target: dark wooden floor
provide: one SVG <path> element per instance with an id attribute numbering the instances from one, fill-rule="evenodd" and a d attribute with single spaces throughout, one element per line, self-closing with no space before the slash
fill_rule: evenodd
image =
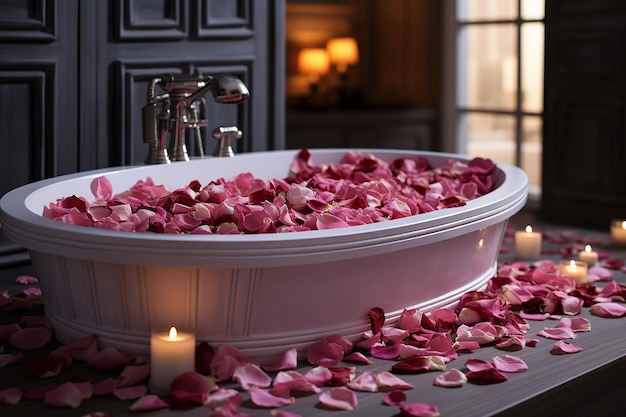
<path id="1" fill-rule="evenodd" d="M 432 374 L 401 376 L 416 388 L 406 392 L 410 402 L 424 402 L 437 405 L 443 417 L 500 417 L 553 416 L 586 417 L 594 415 L 621 416 L 626 414 L 626 318 L 608 319 L 592 316 L 586 308 L 581 316 L 588 318 L 592 324 L 592 332 L 580 334 L 574 342 L 583 348 L 582 352 L 570 355 L 554 355 L 549 352 L 554 341 L 541 339 L 536 347 L 526 348 L 514 353 L 529 365 L 529 371 L 513 375 L 505 383 L 483 386 L 469 383 L 458 389 L 443 389 L 432 385 Z M 61 417 L 80 417 L 92 411 L 106 411 L 111 415 L 128 417 L 137 413 L 130 413 L 127 408 L 133 402 L 117 400 L 109 396 L 89 399 L 77 409 L 54 409 L 36 401 L 23 400 L 16 406 L 0 405 L 0 414 L 4 417 L 20 417 L 28 415 L 41 415 Z M 396 408 L 382 405 L 382 393 L 358 393 L 359 405 L 355 411 L 330 411 L 320 406 L 316 395 L 299 398 L 284 410 L 306 416 L 399 416 Z M 584 237 L 601 239 L 607 244 L 600 249 L 611 257 L 626 260 L 626 248 L 610 246 L 608 226 L 606 230 L 588 230 L 575 227 L 543 223 L 533 211 L 522 211 L 510 220 L 510 229 L 520 229 L 531 223 L 536 230 L 551 232 L 566 232 Z M 27 375 L 21 363 L 0 370 L 0 390 L 12 386 L 37 386 L 48 382 L 35 380 Z M 152 417 L 165 416 L 197 417 L 209 415 L 205 407 L 181 408 L 141 414 Z M 12 285 L 17 274 L 34 272 L 27 263 L 17 262 L 2 273 L 3 287 Z M 472 353 L 470 357 L 488 360 L 503 352 L 489 346 Z M 246 399 L 240 411 L 260 416 L 271 416 L 270 410 L 256 408 Z M 95 378 L 94 371 L 79 365 L 70 371 L 78 378 Z M 374 373 L 389 370 L 391 362 L 378 360 L 366 369 Z M 530 334 L 535 335 L 544 327 L 556 326 L 556 322 L 531 322 Z M 514 259 L 514 253 L 503 251 L 498 259 L 503 263 Z M 626 272 L 616 272 L 616 280 L 626 285 Z M 466 359 L 460 358 L 450 364 L 450 368 L 461 368 Z M 50 346 L 28 355 L 40 355 L 50 351 L 56 346 Z M 505 239 L 503 246 L 512 249 L 511 233 Z M 546 259 L 558 260 L 561 255 L 551 254 Z M 308 365 L 303 363 L 300 370 L 306 369 Z M 12 350 L 7 346 L 6 353 Z"/>

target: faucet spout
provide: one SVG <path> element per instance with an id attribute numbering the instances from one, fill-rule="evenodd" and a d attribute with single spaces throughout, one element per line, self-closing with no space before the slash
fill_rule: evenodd
<path id="1" fill-rule="evenodd" d="M 210 91 L 214 101 L 218 103 L 231 104 L 239 103 L 249 98 L 250 94 L 246 85 L 236 76 L 228 74 L 202 77 L 180 74 L 169 74 L 152 80 L 148 89 L 148 105 L 144 107 L 143 114 L 144 142 L 149 144 L 151 151 L 145 163 L 167 163 L 171 161 L 185 161 L 189 160 L 186 147 L 186 129 L 192 128 L 196 144 L 196 152 L 200 158 L 204 156 L 201 128 L 207 126 L 206 107 L 203 97 Z M 157 97 L 155 92 L 157 84 L 161 84 L 165 93 Z M 171 137 L 171 159 L 167 153 L 167 134 Z M 164 126 L 159 135 L 157 125 Z M 225 137 L 230 142 L 229 132 Z M 157 106 L 161 106 L 161 111 L 157 112 Z M 229 146 L 231 154 L 233 149 Z"/>

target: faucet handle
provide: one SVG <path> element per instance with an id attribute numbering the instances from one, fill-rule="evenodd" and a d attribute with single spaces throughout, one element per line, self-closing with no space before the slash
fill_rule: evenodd
<path id="1" fill-rule="evenodd" d="M 220 141 L 220 142 L 213 155 L 213 156 L 218 157 L 234 157 L 234 152 L 231 146 L 231 137 L 238 139 L 242 137 L 242 131 L 236 126 L 230 126 L 228 127 L 221 127 L 214 129 L 213 134 L 214 138 Z"/>

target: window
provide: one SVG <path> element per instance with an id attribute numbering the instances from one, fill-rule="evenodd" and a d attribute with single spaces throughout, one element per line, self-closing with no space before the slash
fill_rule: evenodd
<path id="1" fill-rule="evenodd" d="M 530 199 L 536 199 L 540 196 L 542 149 L 543 74 L 544 44 L 544 0 L 457 0 L 453 2 L 446 2 L 445 45 L 446 90 L 444 100 L 444 139 L 448 138 L 447 148 L 452 151 L 483 157 L 520 166 L 529 175 Z"/>

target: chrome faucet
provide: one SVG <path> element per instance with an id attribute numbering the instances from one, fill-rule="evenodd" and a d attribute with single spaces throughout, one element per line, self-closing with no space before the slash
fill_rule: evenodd
<path id="1" fill-rule="evenodd" d="M 186 129 L 192 129 L 194 137 L 197 156 L 204 157 L 204 152 L 201 128 L 208 126 L 206 106 L 204 95 L 210 90 L 215 102 L 230 104 L 239 103 L 249 97 L 249 91 L 243 82 L 235 76 L 228 74 L 204 77 L 180 74 L 170 74 L 151 79 L 148 88 L 148 104 L 142 108 L 143 128 L 143 141 L 149 145 L 149 152 L 145 163 L 150 164 L 170 163 L 172 161 L 189 161 L 186 144 Z M 226 128 L 220 127 L 222 134 L 213 136 L 221 140 L 214 156 L 234 156 L 230 145 L 230 136 L 236 132 L 239 138 L 242 132 L 235 126 Z M 156 95 L 156 89 L 159 84 L 164 91 L 163 95 Z"/>

